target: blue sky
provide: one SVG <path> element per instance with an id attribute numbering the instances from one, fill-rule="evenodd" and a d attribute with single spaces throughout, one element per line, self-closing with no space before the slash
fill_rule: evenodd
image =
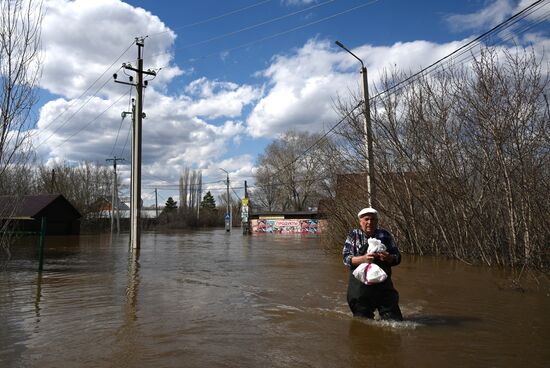
<path id="1" fill-rule="evenodd" d="M 408 1 L 402 0 L 272 0 L 192 1 L 46 0 L 43 28 L 43 66 L 38 120 L 33 139 L 40 159 L 48 163 L 64 161 L 73 164 L 87 160 L 106 164 L 105 159 L 113 156 L 129 158 L 128 119 L 121 121 L 120 112 L 128 109 L 131 88 L 113 83 L 111 75 L 119 70 L 123 62 L 135 62 L 136 48 L 131 42 L 138 36 L 145 36 L 144 67 L 161 70 L 145 91 L 143 147 L 143 196 L 147 205 L 153 201 L 153 188 L 158 186 L 162 201 L 177 194 L 175 185 L 185 166 L 203 170 L 203 180 L 216 197 L 222 191 L 225 174 L 219 168 L 228 170 L 235 187 L 242 187 L 243 181 L 253 184 L 256 157 L 272 139 L 288 129 L 322 132 L 338 120 L 331 101 L 359 90 L 359 63 L 333 44 L 338 39 L 364 60 L 369 70 L 369 80 L 373 88 L 383 69 L 395 67 L 405 71 L 416 71 L 442 57 L 530 4 L 535 0 Z M 513 41 L 521 45 L 531 44 L 539 51 L 550 48 L 548 20 L 550 7 L 547 1 L 525 21 L 535 25 L 516 34 Z M 129 184 L 129 165 L 121 165 L 120 174 L 123 184 Z"/>

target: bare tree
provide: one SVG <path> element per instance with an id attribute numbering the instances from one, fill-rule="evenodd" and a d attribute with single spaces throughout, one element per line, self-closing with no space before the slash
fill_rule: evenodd
<path id="1" fill-rule="evenodd" d="M 547 199 L 550 194 L 549 108 L 548 101 L 549 83 L 548 66 L 542 65 L 533 52 L 526 50 L 504 51 L 490 48 L 485 50 L 468 66 L 447 66 L 429 75 L 419 76 L 407 85 L 370 103 L 375 134 L 376 176 L 380 210 L 384 213 L 387 225 L 397 234 L 405 251 L 420 254 L 440 254 L 471 262 L 502 265 L 548 267 L 549 263 L 547 246 L 550 240 L 550 205 Z M 349 175 L 339 177 L 339 199 L 332 210 L 336 225 L 332 232 L 342 238 L 346 227 L 355 222 L 354 213 L 364 197 L 356 195 L 368 189 L 358 173 L 364 172 L 363 137 L 360 121 L 352 116 L 338 134 L 349 143 L 342 147 L 343 157 L 350 158 L 341 165 L 347 168 Z M 380 88 L 385 89 L 404 76 L 396 72 L 383 77 Z M 341 104 L 342 113 L 349 107 Z"/>
<path id="2" fill-rule="evenodd" d="M 327 194 L 322 183 L 331 175 L 327 168 L 325 157 L 322 150 L 330 142 L 328 138 L 323 138 L 318 134 L 309 134 L 305 132 L 289 131 L 267 146 L 264 154 L 259 156 L 258 163 L 259 168 L 256 175 L 256 188 L 253 193 L 253 202 L 264 205 L 265 209 L 271 210 L 289 210 L 300 211 L 312 207 L 317 207 L 319 200 Z"/>
<path id="3" fill-rule="evenodd" d="M 75 165 L 70 165 L 66 163 L 60 163 L 49 166 L 42 165 L 37 168 L 36 181 L 34 188 L 36 194 L 42 193 L 63 194 L 85 218 L 92 209 L 92 205 L 101 197 L 109 198 L 112 191 L 112 175 L 108 167 L 97 163 L 87 162 Z"/>
<path id="4" fill-rule="evenodd" d="M 9 180 L 7 171 L 10 167 L 25 164 L 30 154 L 28 144 L 29 130 L 34 124 L 31 111 L 37 100 L 36 89 L 40 75 L 40 60 L 39 56 L 42 14 L 42 4 L 35 1 L 10 0 L 0 2 L 0 110 L 0 193 L 7 193 L 8 189 L 13 191 L 13 187 L 5 186 Z M 9 239 L 0 233 L 0 245 L 9 255 Z M 19 172 L 17 166 L 12 172 Z M 4 227 L 9 225 L 4 221 Z M 15 200 L 14 206 L 18 204 Z"/>
<path id="5" fill-rule="evenodd" d="M 9 165 L 15 163 L 24 158 L 25 146 L 28 136 L 28 131 L 33 125 L 35 121 L 31 118 L 31 110 L 37 101 L 36 89 L 40 75 L 40 35 L 42 15 L 41 3 L 33 1 L 12 0 L 14 1 L 1 1 L 0 6 L 1 11 L 0 20 L 0 101 L 1 105 L 0 120 L 0 176 L 2 176 Z"/>
<path id="6" fill-rule="evenodd" d="M 270 212 L 275 211 L 278 206 L 278 201 L 281 197 L 281 188 L 273 170 L 274 168 L 262 166 L 257 169 L 255 176 L 256 184 L 251 192 L 251 201 L 257 210 L 263 209 Z M 264 162 L 264 156 L 260 154 L 258 162 Z"/>

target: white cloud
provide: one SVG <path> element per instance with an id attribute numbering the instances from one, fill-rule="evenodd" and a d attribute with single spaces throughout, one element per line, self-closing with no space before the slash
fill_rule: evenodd
<path id="1" fill-rule="evenodd" d="M 43 66 L 42 87 L 55 94 L 70 98 L 78 97 L 87 88 L 114 63 L 112 67 L 90 91 L 91 94 L 100 87 L 103 82 L 108 81 L 102 91 L 102 95 L 107 96 L 120 90 L 111 80 L 112 73 L 118 69 L 122 63 L 136 59 L 137 47 L 130 47 L 136 35 L 144 36 L 151 35 L 145 42 L 144 53 L 147 57 L 148 63 L 145 68 L 164 68 L 154 82 L 160 85 L 183 72 L 171 64 L 172 56 L 170 49 L 176 37 L 159 18 L 140 8 L 135 8 L 118 0 L 98 0 L 94 1 L 80 0 L 71 1 L 65 0 L 51 0 L 45 3 L 45 14 L 42 26 Z M 126 48 L 127 50 L 120 60 L 116 61 Z"/>
<path id="2" fill-rule="evenodd" d="M 311 40 L 293 54 L 274 57 L 272 64 L 261 74 L 269 80 L 268 87 L 265 95 L 254 108 L 247 120 L 249 134 L 255 137 L 272 137 L 291 129 L 319 132 L 333 126 L 338 119 L 333 102 L 339 95 L 346 98 L 349 92 L 361 91 L 360 63 L 346 52 L 331 45 L 328 41 Z M 397 43 L 388 47 L 376 47 L 365 45 L 351 50 L 364 61 L 368 69 L 370 85 L 377 82 L 385 68 L 396 66 L 403 71 L 418 70 L 459 47 L 464 42 L 454 42 L 441 45 L 424 41 L 417 41 L 405 43 Z"/>
<path id="3" fill-rule="evenodd" d="M 269 88 L 266 94 L 254 108 L 247 121 L 250 134 L 255 137 L 265 136 L 270 137 L 290 129 L 309 130 L 318 131 L 323 125 L 335 119 L 336 115 L 332 108 L 331 99 L 336 96 L 349 77 L 334 71 L 334 65 L 339 57 L 330 50 L 328 41 L 321 41 L 311 40 L 294 54 L 285 56 L 281 55 L 274 58 L 272 64 L 261 74 L 269 80 Z"/>
<path id="4" fill-rule="evenodd" d="M 495 0 L 486 2 L 486 6 L 475 13 L 463 14 L 455 14 L 447 16 L 445 20 L 452 30 L 457 31 L 467 31 L 471 30 L 476 31 L 488 30 L 502 22 L 514 14 L 518 13 L 533 4 L 533 0 Z M 539 21 L 540 14 L 547 14 L 550 10 L 550 3 L 542 3 L 533 8 L 536 11 L 526 14 L 527 19 L 534 21 Z"/>
<path id="5" fill-rule="evenodd" d="M 489 3 L 486 7 L 474 13 L 466 14 L 457 14 L 451 15 L 446 18 L 446 21 L 454 31 L 475 30 L 480 30 L 484 28 L 491 28 L 504 20 L 511 15 L 515 8 L 512 0 L 495 0 Z"/>
<path id="6" fill-rule="evenodd" d="M 260 97 L 261 93 L 260 89 L 245 85 L 241 86 L 228 82 L 210 81 L 205 77 L 192 81 L 185 90 L 192 96 L 199 98 L 189 106 L 188 111 L 189 115 L 204 116 L 210 118 L 216 118 L 221 116 L 236 117 L 241 115 L 243 107 L 249 104 Z"/>
<path id="7" fill-rule="evenodd" d="M 148 61 L 144 68 L 164 67 L 145 91 L 144 100 L 146 117 L 143 121 L 143 173 L 145 182 L 152 176 L 175 182 L 185 166 L 204 168 L 216 165 L 227 152 L 227 144 L 238 144 L 245 130 L 242 120 L 243 109 L 261 96 L 261 87 L 197 78 L 180 94 L 168 95 L 167 84 L 184 71 L 173 64 L 171 49 L 176 37 L 157 17 L 142 9 L 136 8 L 117 0 L 82 1 L 52 0 L 47 2 L 43 26 L 43 43 L 44 51 L 42 88 L 64 97 L 46 102 L 42 107 L 33 140 L 39 156 L 47 162 L 68 162 L 91 161 L 103 162 L 113 155 L 126 157 L 128 164 L 131 142 L 127 141 L 131 120 L 129 116 L 121 122 L 120 112 L 129 110 L 128 92 L 131 87 L 113 83 L 111 74 L 124 62 L 135 60 L 137 46 L 132 46 L 96 84 L 80 98 L 83 93 L 116 59 L 131 42 L 136 34 L 151 35 L 145 39 L 144 59 Z M 121 165 L 121 178 L 126 181 L 129 174 L 127 165 Z M 118 71 L 118 80 L 125 80 L 124 72 Z M 94 92 L 104 83 L 101 93 Z M 251 159 L 247 158 L 246 165 L 252 166 Z"/>

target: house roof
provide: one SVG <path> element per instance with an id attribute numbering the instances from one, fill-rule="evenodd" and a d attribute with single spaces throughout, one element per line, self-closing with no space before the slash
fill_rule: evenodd
<path id="1" fill-rule="evenodd" d="M 96 201 L 90 205 L 90 208 L 95 212 L 103 211 L 107 210 L 110 211 L 111 209 L 111 200 L 105 197 L 98 197 Z M 130 210 L 130 207 L 124 202 L 119 198 L 117 198 L 118 204 L 118 210 L 122 211 L 126 211 Z"/>
<path id="2" fill-rule="evenodd" d="M 28 195 L 19 197 L 17 196 L 0 196 L 0 218 L 19 219 L 31 219 L 35 218 L 45 209 L 53 203 L 57 201 L 64 202 L 74 210 L 75 214 L 81 217 L 80 213 L 70 203 L 62 194 L 43 194 L 41 195 Z"/>

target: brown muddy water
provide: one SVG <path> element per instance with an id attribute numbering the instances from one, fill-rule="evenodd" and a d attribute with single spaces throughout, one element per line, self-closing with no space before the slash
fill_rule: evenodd
<path id="1" fill-rule="evenodd" d="M 507 272 L 438 259 L 404 256 L 403 263 L 394 269 L 394 283 L 400 292 L 405 322 L 366 321 L 352 318 L 346 303 L 347 271 L 338 255 L 325 253 L 318 238 L 311 236 L 258 235 L 243 237 L 238 230 L 229 235 L 220 229 L 182 233 L 144 233 L 139 254 L 128 252 L 128 237 L 92 236 L 47 238 L 44 271 L 38 275 L 36 242 L 17 245 L 7 270 L 0 272 L 0 367 L 385 367 L 550 367 L 550 287 L 547 283 L 535 284 L 524 283 L 522 291 L 511 287 Z"/>

